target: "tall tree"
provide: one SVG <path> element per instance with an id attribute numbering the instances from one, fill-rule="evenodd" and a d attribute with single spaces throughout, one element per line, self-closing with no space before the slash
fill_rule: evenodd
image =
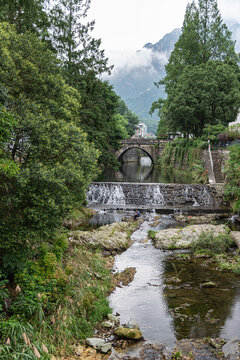
<path id="1" fill-rule="evenodd" d="M 117 131 L 118 126 L 117 121 L 115 116 L 118 103 L 118 98 L 110 85 L 106 82 L 102 82 L 98 77 L 102 74 L 111 71 L 111 66 L 108 66 L 108 59 L 104 56 L 104 51 L 100 49 L 101 44 L 101 40 L 94 39 L 91 35 L 94 25 L 94 21 L 86 22 L 86 15 L 90 5 L 91 0 L 60 0 L 51 10 L 53 41 L 55 48 L 63 63 L 62 68 L 63 74 L 68 83 L 79 91 L 81 95 L 81 101 L 80 122 L 83 128 L 87 132 L 89 141 L 95 141 L 97 148 L 101 150 L 102 155 L 100 159 L 101 163 L 115 162 L 114 152 L 118 147 L 118 142 L 121 132 Z"/>
<path id="2" fill-rule="evenodd" d="M 11 24 L 15 25 L 16 29 L 19 33 L 23 33 L 26 31 L 34 32 L 40 35 L 44 38 L 46 38 L 49 24 L 47 14 L 45 10 L 45 0 L 0 0 L 0 20 L 8 22 Z"/>
<path id="3" fill-rule="evenodd" d="M 161 116 L 164 116 L 164 123 L 168 125 L 169 130 L 173 129 L 178 130 L 186 131 L 191 128 L 193 134 L 198 135 L 201 133 L 205 122 L 214 123 L 221 120 L 225 125 L 234 116 L 236 112 L 232 110 L 232 116 L 226 115 L 225 119 L 221 116 L 216 115 L 215 110 L 203 109 L 209 99 L 212 95 L 211 89 L 218 88 L 225 93 L 228 89 L 228 83 L 224 82 L 220 84 L 218 79 L 214 79 L 217 83 L 213 82 L 209 88 L 210 93 L 206 92 L 209 83 L 214 77 L 208 72 L 211 67 L 213 74 L 217 73 L 220 65 L 219 62 L 231 65 L 236 80 L 239 70 L 237 63 L 238 57 L 234 50 L 234 43 L 231 39 L 231 34 L 227 27 L 223 22 L 215 0 L 198 0 L 198 5 L 193 2 L 187 6 L 181 35 L 178 40 L 166 66 L 166 77 L 158 84 L 164 84 L 166 92 L 168 96 L 160 110 Z M 199 103 L 193 93 L 190 101 L 189 94 L 194 86 L 197 90 L 202 88 L 202 95 L 199 100 L 202 103 Z M 233 104 L 229 104 L 227 97 L 222 98 L 222 107 L 226 110 L 228 115 L 231 112 Z M 234 97 L 235 102 L 234 109 L 239 105 L 238 100 L 238 96 Z M 234 79 L 233 87 L 238 93 L 239 89 Z M 210 76 L 201 79 L 202 71 Z M 216 98 L 211 103 L 218 103 L 218 94 L 215 93 Z M 197 131 L 193 131 L 193 128 L 197 129 L 196 124 L 201 124 Z M 196 109 L 202 106 L 202 112 Z M 197 68 L 202 65 L 206 65 L 204 71 L 203 67 Z"/>
<path id="4" fill-rule="evenodd" d="M 107 66 L 108 59 L 104 56 L 104 51 L 100 49 L 101 43 L 101 39 L 94 39 L 91 35 L 91 31 L 94 29 L 95 21 L 86 22 L 87 12 L 90 6 L 91 0 L 60 0 L 53 7 L 50 12 L 52 26 L 53 42 L 58 54 L 63 62 L 66 75 L 70 84 L 78 87 L 79 79 L 89 71 L 90 71 L 97 75 L 110 71 L 112 68 Z"/>
<path id="5" fill-rule="evenodd" d="M 13 27 L 7 24 L 0 24 L 0 89 L 5 88 L 5 105 L 14 118 L 14 122 L 0 110 L 0 157 L 11 160 L 19 169 L 18 173 L 4 171 L 0 165 L 0 194 L 1 198 L 0 211 L 0 265 L 1 257 L 5 256 L 5 266 L 15 267 L 11 260 L 13 256 L 31 251 L 31 247 L 50 237 L 61 223 L 69 208 L 84 203 L 86 188 L 92 180 L 97 171 L 97 159 L 99 155 L 94 146 L 87 141 L 87 136 L 78 125 L 80 108 L 80 96 L 76 89 L 70 87 L 63 79 L 58 65 L 59 61 L 49 49 L 46 44 L 41 42 L 34 34 L 17 34 Z M 14 131 L 9 132 L 5 127 L 10 124 Z"/>
<path id="6" fill-rule="evenodd" d="M 130 111 L 125 103 L 122 99 L 119 99 L 119 103 L 117 109 L 116 108 L 117 113 L 124 117 L 127 121 L 126 128 L 127 128 L 128 136 L 130 137 L 134 134 L 136 130 L 136 126 L 139 122 L 139 119 L 137 115 Z"/>

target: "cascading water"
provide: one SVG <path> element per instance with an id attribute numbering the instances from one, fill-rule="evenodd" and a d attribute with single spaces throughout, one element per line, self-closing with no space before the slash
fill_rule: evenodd
<path id="1" fill-rule="evenodd" d="M 120 185 L 115 185 L 115 184 L 111 186 L 105 185 L 107 184 L 100 186 L 94 186 L 94 184 L 91 184 L 89 189 L 87 193 L 87 199 L 88 203 L 93 204 L 97 204 L 118 205 L 125 205 L 126 202 L 125 195 Z"/>
<path id="2" fill-rule="evenodd" d="M 91 184 L 87 193 L 87 201 L 90 206 L 100 205 L 125 206 L 139 207 L 141 206 L 149 208 L 174 208 L 175 211 L 178 207 L 205 208 L 218 208 L 224 206 L 223 194 L 221 186 L 193 184 L 192 185 L 184 184 L 171 184 L 145 183 L 108 182 L 104 183 L 93 183 Z"/>
<path id="3" fill-rule="evenodd" d="M 154 186 L 156 187 L 150 186 L 148 187 L 146 191 L 146 200 L 148 205 L 164 205 L 166 204 L 164 199 L 164 195 L 162 193 L 159 185 Z"/>

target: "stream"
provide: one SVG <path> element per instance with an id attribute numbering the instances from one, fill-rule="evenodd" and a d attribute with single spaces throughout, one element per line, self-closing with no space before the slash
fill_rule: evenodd
<path id="1" fill-rule="evenodd" d="M 185 184 L 181 190 L 185 207 L 191 202 L 191 210 L 198 209 L 208 212 L 207 205 L 211 205 L 210 188 L 204 186 L 198 195 L 198 202 L 202 202 L 202 209 L 196 201 L 197 192 L 186 179 L 169 179 L 165 175 L 155 172 L 150 163 L 146 159 L 139 162 L 123 164 L 121 169 L 113 175 L 113 171 L 107 171 L 102 178 L 98 179 L 99 183 L 93 184 L 88 191 L 87 198 L 91 207 L 97 210 L 98 214 L 91 219 L 91 226 L 99 226 L 132 218 L 136 208 L 142 209 L 138 229 L 131 236 L 132 244 L 126 251 L 115 256 L 114 267 L 113 271 L 120 272 L 129 267 L 134 267 L 136 271 L 133 281 L 127 286 L 120 286 L 110 295 L 109 300 L 114 313 L 120 314 L 120 324 L 134 323 L 138 324 L 146 341 L 153 344 L 162 344 L 171 350 L 178 340 L 185 339 L 198 339 L 206 337 L 231 339 L 240 338 L 240 277 L 228 271 L 219 271 L 209 259 L 195 258 L 186 250 L 160 250 L 155 248 L 147 236 L 149 230 L 158 231 L 179 226 L 175 219 L 176 209 L 169 215 L 168 195 L 166 191 L 163 198 L 164 187 L 160 184 L 167 183 L 171 187 L 171 182 Z M 140 194 L 137 202 L 126 206 L 129 200 L 130 194 L 134 194 L 137 190 L 131 190 L 131 182 L 140 183 L 146 183 L 145 197 Z M 218 285 L 213 288 L 204 288 L 201 283 L 212 281 Z M 163 207 L 162 215 L 156 214 L 153 203 Z M 175 198 L 170 191 L 171 201 L 176 201 L 180 189 Z M 129 193 L 120 185 L 121 181 L 128 189 Z M 116 180 L 119 184 L 113 185 Z M 132 195 L 132 200 L 137 198 Z"/>
<path id="2" fill-rule="evenodd" d="M 120 319 L 122 324 L 134 321 L 139 325 L 145 339 L 152 343 L 160 343 L 172 348 L 176 340 L 187 338 L 220 337 L 231 339 L 238 337 L 240 333 L 240 277 L 228 272 L 221 272 L 215 269 L 207 259 L 187 259 L 181 255 L 187 251 L 164 251 L 155 249 L 151 241 L 146 239 L 148 230 L 158 230 L 176 226 L 176 222 L 171 215 L 163 215 L 156 226 L 155 222 L 156 217 L 154 213 L 150 213 L 147 220 L 142 223 L 139 229 L 132 234 L 133 245 L 120 255 L 116 255 L 114 269 L 119 272 L 128 267 L 136 267 L 136 273 L 133 281 L 126 287 L 117 288 L 110 296 L 110 304 L 114 312 L 120 313 Z M 202 288 L 200 284 L 206 281 L 214 281 L 219 285 L 215 288 Z M 177 276 L 179 282 L 174 281 Z"/>

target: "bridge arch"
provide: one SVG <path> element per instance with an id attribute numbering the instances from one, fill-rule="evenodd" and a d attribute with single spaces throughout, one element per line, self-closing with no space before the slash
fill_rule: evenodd
<path id="1" fill-rule="evenodd" d="M 151 159 L 152 165 L 154 165 L 154 160 L 152 156 L 148 151 L 144 149 L 140 146 L 128 146 L 130 147 L 120 149 L 117 154 L 117 160 L 121 160 L 122 158 L 129 150 L 134 149 L 139 149 L 143 152 Z"/>

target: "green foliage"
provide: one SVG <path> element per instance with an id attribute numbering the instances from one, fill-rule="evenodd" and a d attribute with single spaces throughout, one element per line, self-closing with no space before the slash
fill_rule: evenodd
<path id="1" fill-rule="evenodd" d="M 229 258 L 226 258 L 224 255 L 220 254 L 215 257 L 219 267 L 223 270 L 227 270 L 232 272 L 236 274 L 236 275 L 240 275 L 240 255 Z"/>
<path id="2" fill-rule="evenodd" d="M 206 173 L 201 155 L 203 149 L 207 148 L 208 144 L 200 139 L 188 139 L 178 138 L 173 141 L 168 143 L 165 147 L 160 157 L 157 162 L 157 166 L 164 169 L 169 175 L 178 175 L 180 174 L 195 183 L 206 183 L 208 179 Z"/>
<path id="3" fill-rule="evenodd" d="M 6 158 L 8 157 L 7 149 L 6 151 L 6 146 L 10 139 L 13 134 L 14 128 L 15 127 L 17 123 L 14 118 L 4 107 L 0 105 L 0 173 L 2 173 L 12 175 L 16 174 L 19 170 L 19 169 L 18 165 L 10 158 Z"/>
<path id="4" fill-rule="evenodd" d="M 205 125 L 209 124 L 214 125 L 221 124 L 225 126 L 230 122 L 235 120 L 240 106 L 240 97 L 238 57 L 234 50 L 234 43 L 231 39 L 231 34 L 222 20 L 218 9 L 216 0 L 198 0 L 198 5 L 193 2 L 187 5 L 184 22 L 182 28 L 182 33 L 179 38 L 166 66 L 166 76 L 158 84 L 164 84 L 167 95 L 167 100 L 160 99 L 152 105 L 158 108 L 161 121 L 161 127 L 169 131 L 180 131 L 187 135 L 190 134 L 197 137 L 201 136 Z"/>
<path id="5" fill-rule="evenodd" d="M 48 24 L 49 26 L 48 18 L 44 6 L 45 0 L 12 0 L 8 1 L 4 0 L 0 0 L 0 21 L 6 21 L 14 25 L 18 33 L 33 32 L 38 34 L 45 38 L 47 34 Z"/>
<path id="6" fill-rule="evenodd" d="M 128 135 L 129 139 L 134 134 L 136 130 L 136 126 L 139 122 L 138 116 L 131 112 L 128 108 L 124 101 L 119 99 L 118 108 L 117 106 L 116 112 L 124 117 L 127 121 L 126 125 L 125 125 Z"/>
<path id="7" fill-rule="evenodd" d="M 228 159 L 226 171 L 226 179 L 225 194 L 228 200 L 231 200 L 233 203 L 233 209 L 236 213 L 240 211 L 240 145 L 236 145 L 231 147 L 230 148 L 229 157 Z"/>
<path id="8" fill-rule="evenodd" d="M 176 351 L 171 355 L 171 359 L 176 360 L 181 360 L 182 359 L 182 355 L 181 351 Z"/>
<path id="9" fill-rule="evenodd" d="M 179 76 L 177 84 L 169 90 L 166 102 L 169 120 L 168 121 L 171 128 L 178 130 L 186 134 L 192 134 L 197 137 L 201 136 L 204 128 L 207 124 L 216 125 L 220 123 L 226 126 L 230 122 L 236 119 L 240 105 L 240 91 L 238 75 L 234 66 L 228 64 L 224 64 L 219 61 L 210 61 L 199 65 L 187 65 Z"/>
<path id="10" fill-rule="evenodd" d="M 5 24 L 0 26 L 0 51 L 1 55 L 0 70 L 1 83 L 6 90 L 8 106 L 17 123 L 10 139 L 5 147 L 5 157 L 11 159 L 20 168 L 18 173 L 6 173 L 0 174 L 1 178 L 0 192 L 1 196 L 0 215 L 1 220 L 0 225 L 1 235 L 0 246 L 5 268 L 10 273 L 14 272 L 13 266 L 20 266 L 21 260 L 26 259 L 27 253 L 31 253 L 32 247 L 53 235 L 70 208 L 85 201 L 85 190 L 97 172 L 97 159 L 99 155 L 92 144 L 87 141 L 87 135 L 79 128 L 80 98 L 76 90 L 66 84 L 59 72 L 57 59 L 36 36 L 29 34 L 17 35 L 13 28 Z M 20 260 L 12 264 L 7 259 L 19 255 Z"/>
<path id="11" fill-rule="evenodd" d="M 152 230 L 149 230 L 148 233 L 148 237 L 153 240 L 154 240 L 157 232 Z"/>
<path id="12" fill-rule="evenodd" d="M 8 280 L 4 279 L 2 272 L 0 270 L 0 313 L 3 309 L 4 301 L 4 299 L 8 297 L 9 293 L 7 288 L 6 286 L 8 282 Z"/>
<path id="13" fill-rule="evenodd" d="M 233 244 L 233 240 L 231 238 L 229 234 L 220 234 L 216 236 L 211 232 L 203 232 L 198 239 L 192 242 L 191 247 L 193 251 L 206 250 L 208 250 L 213 254 L 226 252 Z"/>
<path id="14" fill-rule="evenodd" d="M 215 125 L 212 125 L 208 124 L 204 126 L 201 139 L 204 141 L 206 141 L 210 140 L 211 142 L 211 144 L 215 144 L 219 142 L 218 135 L 228 130 L 227 129 L 223 124 L 219 123 Z"/>

